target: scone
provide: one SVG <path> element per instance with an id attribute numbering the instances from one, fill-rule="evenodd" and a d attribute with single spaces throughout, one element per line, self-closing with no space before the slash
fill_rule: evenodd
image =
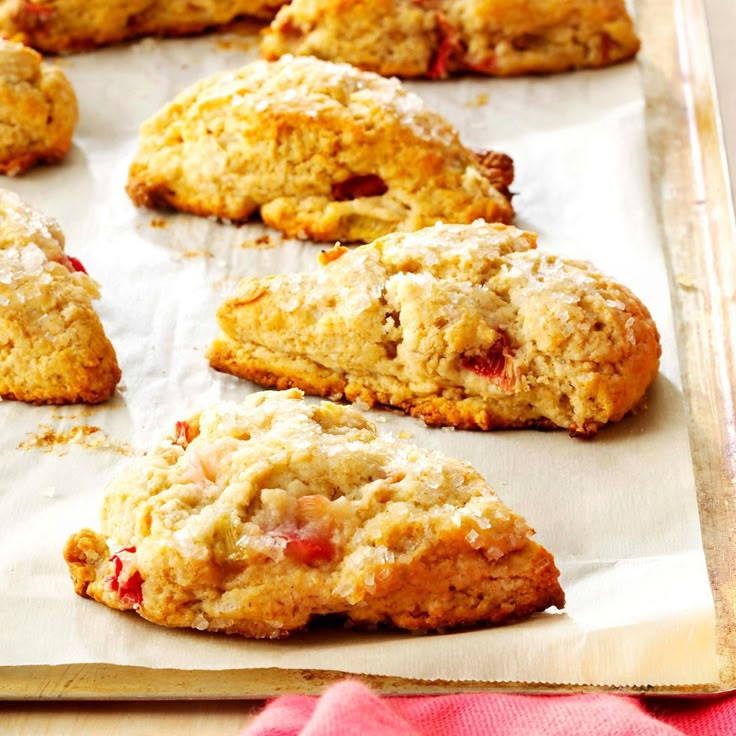
<path id="1" fill-rule="evenodd" d="M 184 35 L 200 32 L 210 27 L 225 24 L 240 16 L 253 16 L 271 19 L 281 4 L 280 0 L 134 0 L 0 0 L 0 35 L 20 41 L 45 52 L 56 53 L 88 49 L 97 46 L 149 35 Z"/>
<path id="2" fill-rule="evenodd" d="M 71 146 L 72 138 L 78 117 L 77 100 L 71 84 L 60 69 L 43 63 L 40 55 L 35 51 L 20 44 L 0 39 L 0 173 L 12 176 L 22 173 L 38 162 L 58 162 L 64 157 Z"/>
<path id="3" fill-rule="evenodd" d="M 280 10 L 263 39 L 261 50 L 266 59 L 274 59 L 286 54 L 313 55 L 327 60 L 347 62 L 384 75 L 445 77 L 454 72 L 467 71 L 496 76 L 559 72 L 572 69 L 604 66 L 627 59 L 636 54 L 640 44 L 622 0 L 293 0 Z"/>
<path id="4" fill-rule="evenodd" d="M 27 206 L 13 193 L 0 189 L 0 399 L 14 399 L 34 403 L 62 404 L 80 402 L 99 403 L 112 395 L 121 375 L 113 348 L 92 305 L 92 300 L 99 297 L 98 285 L 87 275 L 79 261 L 65 254 L 63 235 L 56 222 Z"/>
<path id="5" fill-rule="evenodd" d="M 513 215 L 507 188 L 513 177 L 513 164 L 506 155 L 469 150 L 460 142 L 457 131 L 438 114 L 426 108 L 419 97 L 406 91 L 396 79 L 386 79 L 344 64 L 334 64 L 306 57 L 286 58 L 274 63 L 256 62 L 237 70 L 217 74 L 182 92 L 174 101 L 142 126 L 140 148 L 130 169 L 127 190 L 135 204 L 150 207 L 170 207 L 199 215 L 244 222 L 258 210 L 264 222 L 289 236 L 324 241 L 368 241 L 392 231 L 410 231 L 442 221 L 469 222 L 478 219 L 509 222 Z"/>
<path id="6" fill-rule="evenodd" d="M 252 394 L 241 403 L 219 403 L 182 423 L 157 447 L 109 485 L 102 508 L 100 533 L 84 529 L 70 538 L 63 552 L 77 593 L 119 610 L 131 609 L 153 623 L 266 638 L 284 637 L 324 615 L 336 615 L 358 625 L 392 624 L 403 629 L 433 629 L 501 622 L 565 603 L 552 554 L 530 538 L 533 532 L 522 518 L 503 505 L 480 474 L 467 464 L 417 447 L 389 435 L 379 436 L 374 425 L 354 409 L 326 402 L 306 403 L 298 390 Z"/>
<path id="7" fill-rule="evenodd" d="M 607 422 L 618 420 L 637 406 L 657 373 L 660 350 L 658 331 L 645 306 L 627 289 L 605 277 L 588 264 L 536 251 L 536 235 L 511 227 L 478 222 L 470 225 L 440 225 L 410 234 L 393 234 L 351 251 L 339 245 L 322 254 L 319 272 L 245 278 L 217 312 L 223 334 L 211 346 L 209 357 L 212 367 L 270 387 L 297 387 L 317 395 L 396 407 L 431 424 L 468 428 L 562 427 L 574 435 L 590 435 Z"/>

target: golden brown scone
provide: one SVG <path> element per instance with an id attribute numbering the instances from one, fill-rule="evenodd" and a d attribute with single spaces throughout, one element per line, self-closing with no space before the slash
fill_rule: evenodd
<path id="1" fill-rule="evenodd" d="M 351 251 L 339 246 L 323 254 L 319 272 L 244 279 L 217 312 L 223 333 L 209 350 L 212 367 L 265 385 L 281 388 L 295 386 L 314 394 L 400 408 L 430 424 L 465 428 L 562 427 L 577 435 L 592 435 L 605 423 L 618 420 L 638 405 L 657 372 L 660 349 L 658 331 L 645 306 L 626 288 L 608 279 L 589 265 L 536 251 L 536 235 L 510 227 L 479 222 L 469 225 L 440 225 L 410 234 L 394 234 Z"/>
<path id="2" fill-rule="evenodd" d="M 225 24 L 242 15 L 272 19 L 282 0 L 156 0 L 0 0 L 0 34 L 46 52 L 56 53 L 87 49 L 128 39 L 151 35 L 186 35 L 200 32 L 214 26 Z"/>
<path id="3" fill-rule="evenodd" d="M 0 189 L 0 398 L 21 400 L 32 403 L 62 404 L 80 402 L 99 403 L 112 395 L 121 375 L 115 353 L 92 306 L 92 300 L 99 297 L 98 286 L 86 273 L 78 260 L 68 257 L 64 251 L 64 238 L 56 222 L 27 206 L 13 193 Z"/>
<path id="4" fill-rule="evenodd" d="M 282 8 L 262 39 L 262 54 L 270 60 L 286 54 L 310 55 L 329 60 L 346 62 L 385 75 L 443 77 L 455 72 L 470 71 L 497 76 L 558 72 L 573 69 L 605 66 L 636 55 L 639 43 L 623 0 L 294 0 Z"/>
<path id="5" fill-rule="evenodd" d="M 22 173 L 38 162 L 59 162 L 71 147 L 73 133 L 78 119 L 77 100 L 71 84 L 60 69 L 43 63 L 40 55 L 35 51 L 20 44 L 0 39 L 0 173 L 12 176 Z"/>
<path id="6" fill-rule="evenodd" d="M 565 604 L 552 555 L 530 538 L 534 530 L 503 504 L 471 465 L 417 447 L 389 435 L 379 436 L 374 425 L 354 409 L 326 402 L 306 403 L 298 390 L 252 394 L 241 403 L 218 403 L 185 422 L 177 422 L 174 433 L 110 484 L 102 508 L 100 533 L 84 529 L 70 538 L 64 551 L 76 592 L 117 609 L 132 609 L 152 623 L 276 639 L 306 627 L 313 619 L 333 613 L 360 625 L 389 623 L 405 629 L 432 629 L 494 623 Z"/>
<path id="7" fill-rule="evenodd" d="M 140 148 L 131 167 L 127 191 L 137 206 L 168 207 L 200 215 L 242 222 L 259 210 L 264 222 L 290 236 L 325 241 L 368 241 L 394 230 L 410 231 L 442 221 L 470 222 L 478 218 L 508 222 L 513 216 L 507 188 L 513 178 L 513 165 L 507 155 L 474 151 L 463 146 L 455 129 L 394 79 L 389 80 L 344 64 L 334 64 L 306 57 L 287 57 L 277 62 L 258 62 L 205 79 L 184 92 L 142 127 Z"/>

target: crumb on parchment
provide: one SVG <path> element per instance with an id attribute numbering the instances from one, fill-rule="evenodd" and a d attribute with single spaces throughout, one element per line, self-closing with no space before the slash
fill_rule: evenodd
<path id="1" fill-rule="evenodd" d="M 46 453 L 54 452 L 59 455 L 67 454 L 68 450 L 65 446 L 76 444 L 92 450 L 112 450 L 126 456 L 134 455 L 133 450 L 129 444 L 111 439 L 100 427 L 93 425 L 76 425 L 67 430 L 58 430 L 48 424 L 40 424 L 36 433 L 27 433 L 25 440 L 18 445 L 18 449 L 27 450 L 38 449 Z"/>
<path id="2" fill-rule="evenodd" d="M 486 106 L 489 102 L 489 95 L 486 93 L 478 93 L 474 98 L 469 99 L 464 103 L 464 107 L 469 108 L 478 108 Z"/>
<path id="3" fill-rule="evenodd" d="M 252 248 L 269 249 L 273 249 L 283 244 L 283 238 L 275 237 L 269 234 L 265 234 L 257 238 L 245 240 L 240 243 L 240 247 L 244 249 Z"/>
<path id="4" fill-rule="evenodd" d="M 681 273 L 676 275 L 676 280 L 679 286 L 684 289 L 688 290 L 692 290 L 697 289 L 697 282 L 695 278 L 690 274 L 685 273 Z"/>

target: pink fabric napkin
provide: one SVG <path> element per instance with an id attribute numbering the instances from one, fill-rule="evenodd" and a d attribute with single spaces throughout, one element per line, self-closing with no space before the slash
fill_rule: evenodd
<path id="1" fill-rule="evenodd" d="M 603 694 L 545 695 L 483 694 L 410 697 L 380 697 L 359 682 L 345 681 L 328 688 L 320 697 L 302 696 L 283 696 L 271 701 L 240 736 L 578 736 L 720 736 L 736 733 L 736 695 L 713 698 L 641 698 Z"/>

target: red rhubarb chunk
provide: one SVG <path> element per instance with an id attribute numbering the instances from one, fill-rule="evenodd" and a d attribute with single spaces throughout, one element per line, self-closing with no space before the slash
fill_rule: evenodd
<path id="1" fill-rule="evenodd" d="M 25 2 L 22 7 L 21 12 L 30 15 L 35 16 L 40 19 L 48 19 L 53 15 L 55 11 L 53 6 L 41 4 L 42 3 Z"/>
<path id="2" fill-rule="evenodd" d="M 601 33 L 601 64 L 606 64 L 610 63 L 612 44 L 612 40 L 610 36 L 606 33 Z"/>
<path id="3" fill-rule="evenodd" d="M 110 557 L 110 561 L 114 563 L 114 571 L 110 581 L 111 590 L 118 593 L 120 600 L 124 602 L 129 602 L 135 605 L 141 605 L 143 599 L 142 590 L 143 578 L 137 570 L 130 575 L 126 580 L 122 581 L 120 579 L 124 566 L 123 560 L 118 556 L 123 552 L 135 553 L 136 547 L 132 546 L 121 549 L 118 553 L 114 554 Z"/>
<path id="4" fill-rule="evenodd" d="M 291 560 L 314 567 L 332 561 L 335 555 L 335 547 L 329 538 L 322 536 L 315 532 L 311 532 L 306 529 L 292 531 L 275 535 L 286 540 L 285 555 Z"/>
<path id="5" fill-rule="evenodd" d="M 430 79 L 441 79 L 448 77 L 448 62 L 453 49 L 452 41 L 445 36 L 441 41 L 432 64 L 428 70 L 427 75 Z"/>
<path id="6" fill-rule="evenodd" d="M 87 270 L 86 269 L 79 259 L 72 256 L 67 256 L 68 259 L 74 271 L 81 272 L 87 274 Z"/>
<path id="7" fill-rule="evenodd" d="M 462 356 L 460 360 L 462 367 L 490 380 L 498 381 L 503 389 L 509 390 L 513 388 L 515 381 L 512 354 L 504 334 L 491 347 L 485 354 Z"/>
<path id="8" fill-rule="evenodd" d="M 175 427 L 175 431 L 174 444 L 179 445 L 185 449 L 192 440 L 196 436 L 192 427 L 185 421 L 177 421 Z"/>
<path id="9" fill-rule="evenodd" d="M 19 24 L 24 30 L 33 31 L 43 30 L 46 25 L 51 21 L 55 13 L 54 6 L 31 2 L 26 2 L 20 5 L 17 18 Z"/>
<path id="10" fill-rule="evenodd" d="M 449 74 L 449 62 L 451 57 L 459 47 L 458 37 L 456 31 L 442 15 L 437 15 L 439 43 L 434 57 L 427 72 L 427 76 L 431 79 L 437 79 L 446 78 Z"/>
<path id="11" fill-rule="evenodd" d="M 342 182 L 332 184 L 332 195 L 335 200 L 340 201 L 345 201 L 365 197 L 380 196 L 384 194 L 388 191 L 388 187 L 380 176 L 373 174 L 359 175 L 353 176 Z"/>
<path id="12" fill-rule="evenodd" d="M 461 363 L 464 368 L 486 378 L 492 379 L 501 377 L 505 373 L 506 359 L 502 352 L 489 351 L 486 355 L 478 356 L 463 356 Z"/>
<path id="13" fill-rule="evenodd" d="M 464 65 L 467 69 L 482 74 L 492 74 L 496 69 L 496 58 L 494 54 L 492 54 L 479 62 L 475 63 L 471 63 L 469 62 Z"/>
<path id="14" fill-rule="evenodd" d="M 143 601 L 142 587 L 143 579 L 139 571 L 136 570 L 127 580 L 119 584 L 118 593 L 121 601 L 130 602 L 136 605 L 140 606 Z"/>

